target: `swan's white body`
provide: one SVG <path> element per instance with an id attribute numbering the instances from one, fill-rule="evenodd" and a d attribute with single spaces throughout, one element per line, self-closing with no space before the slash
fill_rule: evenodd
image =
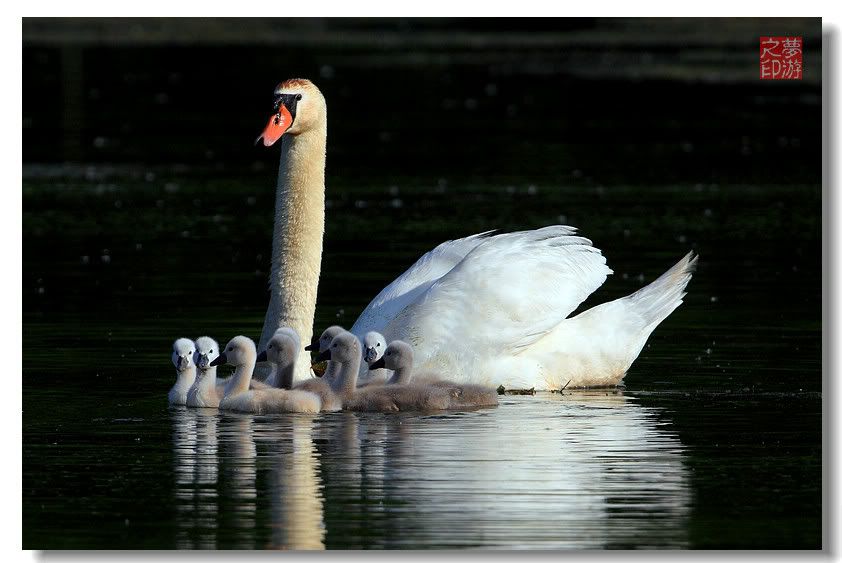
<path id="1" fill-rule="evenodd" d="M 680 304 L 696 262 L 692 252 L 656 281 L 632 295 L 593 308 L 574 317 L 567 318 L 611 273 L 601 252 L 569 226 L 551 226 L 536 230 L 494 235 L 483 233 L 441 244 L 421 258 L 377 295 L 350 329 L 361 341 L 369 330 L 380 332 L 390 341 L 398 339 L 409 342 L 415 348 L 415 369 L 441 373 L 455 381 L 514 388 L 559 389 L 565 387 L 611 386 L 619 384 L 654 328 Z M 295 328 L 306 341 L 310 339 L 320 267 L 324 221 L 324 172 L 327 123 L 325 99 L 311 82 L 296 79 L 279 84 L 275 95 L 299 95 L 298 110 L 283 142 L 277 194 L 272 270 L 272 295 L 260 344 L 264 344 L 278 326 L 286 324 Z M 302 360 L 294 378 L 297 382 L 309 376 Z"/>
<path id="2" fill-rule="evenodd" d="M 330 358 L 339 364 L 337 376 L 341 386 L 342 405 L 345 410 L 369 412 L 398 412 L 431 411 L 467 408 L 477 406 L 491 406 L 497 404 L 496 394 L 492 391 L 493 402 L 488 401 L 487 395 L 484 401 L 478 400 L 474 403 L 466 402 L 460 387 L 448 384 L 412 384 L 370 385 L 357 389 L 357 380 L 361 363 L 360 342 L 351 332 L 345 332 L 334 338 L 329 349 Z M 479 399 L 472 388 L 469 393 L 471 399 Z"/>
<path id="3" fill-rule="evenodd" d="M 278 329 L 267 345 L 266 360 L 276 366 L 275 371 L 277 375 L 276 384 L 278 388 L 296 391 L 304 391 L 312 393 L 319 397 L 321 405 L 321 411 L 326 412 L 338 411 L 342 409 L 342 400 L 338 393 L 334 391 L 329 383 L 320 378 L 312 377 L 293 386 L 293 377 L 295 364 L 301 348 L 299 338 L 293 329 L 286 327 Z"/>
<path id="4" fill-rule="evenodd" d="M 218 385 L 216 375 L 217 367 L 209 365 L 220 354 L 218 343 L 210 337 L 203 336 L 196 339 L 195 343 L 196 347 L 193 358 L 197 371 L 197 376 L 187 395 L 187 407 L 210 408 L 217 408 L 220 400 L 224 395 L 224 384 Z"/>
<path id="5" fill-rule="evenodd" d="M 560 389 L 566 385 L 570 387 L 612 386 L 619 384 L 655 327 L 680 305 L 697 260 L 691 252 L 660 278 L 630 296 L 597 306 L 573 317 L 567 318 L 612 273 L 600 252 L 586 238 L 575 236 L 573 227 L 554 226 L 546 228 L 489 237 L 485 234 L 447 242 L 428 253 L 382 291 L 362 313 L 350 331 L 359 336 L 371 330 L 381 331 L 388 340 L 404 340 L 415 348 L 415 370 L 439 372 L 450 380 L 511 388 Z"/>
<path id="6" fill-rule="evenodd" d="M 249 390 L 249 385 L 252 377 L 257 355 L 254 342 L 245 336 L 237 336 L 230 341 L 221 356 L 215 360 L 213 364 L 228 363 L 235 366 L 235 372 L 226 388 L 226 394 L 219 404 L 219 409 L 258 414 L 283 413 L 319 413 L 321 406 L 320 398 L 314 394 L 304 391 L 272 389 Z"/>
<path id="7" fill-rule="evenodd" d="M 383 356 L 383 364 L 386 368 L 394 371 L 394 376 L 388 381 L 389 386 L 395 385 L 405 387 L 413 387 L 443 389 L 448 393 L 449 408 L 470 408 L 494 406 L 498 405 L 497 391 L 489 386 L 467 383 L 454 383 L 434 374 L 425 374 L 418 377 L 413 377 L 414 354 L 411 345 L 401 340 L 394 340 L 387 347 Z"/>
<path id="8" fill-rule="evenodd" d="M 382 357 L 387 346 L 387 341 L 383 335 L 375 331 L 368 331 L 363 338 L 363 359 L 368 367 Z M 386 383 L 392 376 L 392 370 L 381 368 L 372 369 L 369 367 L 364 374 L 360 375 L 363 384 L 371 384 Z"/>
<path id="9" fill-rule="evenodd" d="M 192 340 L 185 338 L 179 338 L 173 343 L 172 361 L 176 369 L 177 378 L 175 383 L 168 393 L 168 403 L 171 405 L 185 405 L 187 400 L 188 393 L 195 381 L 196 375 L 196 367 L 193 361 L 193 355 L 195 346 Z"/>
<path id="10" fill-rule="evenodd" d="M 333 325 L 323 331 L 317 343 L 317 352 L 321 353 L 326 351 L 329 347 L 334 337 L 346 331 L 341 326 Z M 326 381 L 335 392 L 339 392 L 341 387 L 341 383 L 338 378 L 339 364 L 334 361 L 328 360 L 326 369 L 322 377 L 323 380 Z"/>

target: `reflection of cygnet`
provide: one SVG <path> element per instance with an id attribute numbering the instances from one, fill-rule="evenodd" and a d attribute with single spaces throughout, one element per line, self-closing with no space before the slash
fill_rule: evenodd
<path id="1" fill-rule="evenodd" d="M 320 353 L 328 349 L 333 339 L 344 331 L 343 327 L 336 325 L 332 325 L 323 331 L 317 342 L 315 339 L 311 344 L 305 347 L 305 351 L 316 351 Z M 328 383 L 334 391 L 338 393 L 341 389 L 337 378 L 338 364 L 332 361 L 328 361 L 326 371 L 321 378 Z"/>
<path id="2" fill-rule="evenodd" d="M 386 341 L 384 336 L 378 332 L 374 331 L 370 331 L 365 336 L 363 340 L 363 358 L 368 366 L 368 371 L 364 378 L 364 384 L 385 383 L 392 375 L 390 371 L 384 368 L 372 369 L 370 366 L 382 357 L 386 348 Z"/>
<path id="3" fill-rule="evenodd" d="M 382 358 L 370 366 L 376 368 L 386 367 L 394 370 L 394 374 L 390 380 L 390 384 L 438 388 L 448 390 L 451 401 L 449 408 L 465 408 L 470 407 L 493 406 L 498 404 L 497 392 L 492 388 L 474 384 L 456 384 L 428 374 L 420 381 L 412 381 L 413 350 L 410 344 L 396 339 L 388 345 Z"/>
<path id="4" fill-rule="evenodd" d="M 219 409 L 261 414 L 266 413 L 276 413 L 295 412 L 318 413 L 321 408 L 321 401 L 317 395 L 305 391 L 276 389 L 261 389 L 249 390 L 249 384 L 251 380 L 257 356 L 255 344 L 251 339 L 244 336 L 237 336 L 230 341 L 221 355 L 211 362 L 211 366 L 226 364 L 235 365 L 235 372 L 226 389 L 226 393 L 219 405 Z M 285 369 L 287 365 L 279 365 L 279 369 Z"/>
<path id="5" fill-rule="evenodd" d="M 185 405 L 188 391 L 195 381 L 196 373 L 195 365 L 193 361 L 194 344 L 192 340 L 185 338 L 178 338 L 173 345 L 172 361 L 176 369 L 177 379 L 175 383 L 168 394 L 168 400 L 170 405 Z"/>
<path id="6" fill-rule="evenodd" d="M 296 331 L 288 327 L 283 327 L 276 332 L 267 345 L 267 349 L 259 354 L 257 358 L 257 362 L 266 361 L 276 365 L 276 381 L 279 388 L 312 392 L 320 397 L 322 411 L 336 411 L 341 410 L 342 406 L 341 398 L 334 392 L 329 384 L 321 379 L 311 378 L 300 383 L 293 388 L 292 384 L 295 370 L 295 362 L 300 352 L 300 340 Z"/>

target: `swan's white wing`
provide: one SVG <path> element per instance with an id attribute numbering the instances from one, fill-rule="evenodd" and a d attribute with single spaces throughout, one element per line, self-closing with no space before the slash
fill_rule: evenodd
<path id="1" fill-rule="evenodd" d="M 383 333 L 389 340 L 399 338 L 411 342 L 416 348 L 416 366 L 440 354 L 447 356 L 448 364 L 464 366 L 474 358 L 516 353 L 537 340 L 563 320 L 603 282 L 610 272 L 600 251 L 586 238 L 574 235 L 575 227 L 552 226 L 536 230 L 503 234 L 484 240 L 446 274 L 431 284 L 390 321 Z"/>
<path id="2" fill-rule="evenodd" d="M 380 292 L 368 305 L 355 322 L 351 330 L 361 340 L 368 331 L 380 331 L 402 310 L 429 289 L 430 285 L 448 272 L 470 252 L 489 237 L 493 231 L 488 231 L 463 238 L 444 242 L 425 254 L 408 269 Z"/>

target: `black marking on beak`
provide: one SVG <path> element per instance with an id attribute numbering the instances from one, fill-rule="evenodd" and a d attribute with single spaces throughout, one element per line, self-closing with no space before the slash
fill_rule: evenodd
<path id="1" fill-rule="evenodd" d="M 297 104 L 301 98 L 301 94 L 284 94 L 278 93 L 274 95 L 273 111 L 279 112 L 281 105 L 285 106 L 288 110 L 294 121 L 296 116 Z M 290 122 L 290 127 L 293 125 Z"/>
<path id="2" fill-rule="evenodd" d="M 331 360 L 331 353 L 330 348 L 319 354 L 316 359 L 316 363 L 327 360 Z"/>
<path id="3" fill-rule="evenodd" d="M 385 368 L 385 357 L 381 357 L 381 358 L 374 362 L 370 364 L 369 365 L 369 370 L 379 369 L 381 368 Z"/>
<path id="4" fill-rule="evenodd" d="M 256 362 L 267 362 L 268 360 L 266 351 L 264 350 L 257 355 Z"/>
<path id="5" fill-rule="evenodd" d="M 224 353 L 221 354 L 210 363 L 210 367 L 217 366 L 227 364 L 227 361 L 228 362 L 226 353 L 222 352 Z"/>

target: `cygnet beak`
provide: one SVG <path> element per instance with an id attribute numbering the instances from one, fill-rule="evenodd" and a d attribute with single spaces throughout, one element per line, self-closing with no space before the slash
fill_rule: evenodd
<path id="1" fill-rule="evenodd" d="M 379 369 L 381 368 L 385 368 L 385 357 L 381 357 L 381 358 L 373 363 L 369 364 L 369 370 Z"/>
<path id="2" fill-rule="evenodd" d="M 176 366 L 178 370 L 183 370 L 190 366 L 190 359 L 184 356 L 179 356 L 177 360 L 177 366 Z"/>
<path id="3" fill-rule="evenodd" d="M 312 352 L 312 351 L 317 350 L 318 344 L 318 340 L 314 341 L 310 344 L 304 347 L 304 350 Z"/>
<path id="4" fill-rule="evenodd" d="M 260 363 L 261 362 L 267 362 L 268 360 L 266 351 L 264 350 L 257 355 L 256 362 Z"/>
<path id="5" fill-rule="evenodd" d="M 316 363 L 331 359 L 331 355 L 330 348 L 319 354 L 316 359 Z"/>
<path id="6" fill-rule="evenodd" d="M 373 347 L 366 347 L 364 354 L 364 359 L 366 363 L 370 363 L 375 360 L 377 356 L 377 350 Z"/>
<path id="7" fill-rule="evenodd" d="M 227 361 L 228 362 L 226 353 L 222 353 L 210 363 L 210 367 L 217 366 L 227 364 Z"/>

